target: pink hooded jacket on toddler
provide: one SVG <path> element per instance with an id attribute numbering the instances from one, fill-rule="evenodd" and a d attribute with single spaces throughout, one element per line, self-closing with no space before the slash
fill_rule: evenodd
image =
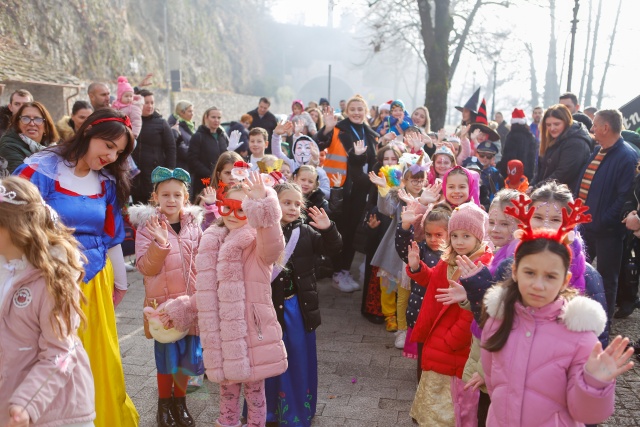
<path id="1" fill-rule="evenodd" d="M 587 373 L 584 366 L 606 324 L 606 314 L 597 302 L 586 297 L 578 296 L 568 301 L 561 298 L 541 308 L 536 309 L 516 303 L 513 328 L 505 345 L 499 352 L 489 352 L 483 349 L 481 355 L 487 387 L 491 400 L 487 422 L 487 426 L 519 426 L 523 427 L 564 426 L 578 426 L 601 423 L 614 412 L 615 381 L 604 383 Z M 490 317 L 485 324 L 482 335 L 482 345 L 497 331 L 502 319 L 505 288 L 497 285 L 486 291 L 485 304 Z"/>
<path id="2" fill-rule="evenodd" d="M 273 265 L 280 257 L 284 249 L 284 240 L 280 224 L 281 212 L 278 200 L 274 190 L 267 188 L 268 196 L 257 201 L 246 197 L 241 204 L 249 223 L 238 229 L 232 230 L 214 223 L 203 234 L 196 259 L 196 293 L 193 298 L 181 297 L 167 304 L 165 308 L 176 329 L 187 330 L 197 314 L 205 368 L 209 380 L 223 384 L 252 382 L 279 375 L 287 370 L 287 358 L 280 327 L 271 297 L 271 274 Z"/>
<path id="3" fill-rule="evenodd" d="M 52 427 L 90 422 L 95 419 L 94 384 L 88 357 L 75 331 L 65 338 L 57 338 L 50 316 L 54 306 L 54 301 L 46 286 L 42 273 L 30 264 L 25 258 L 7 263 L 4 257 L 0 257 L 0 295 L 4 295 L 0 307 L 0 415 L 0 421 L 8 421 L 9 407 L 14 404 L 25 407 L 31 421 L 30 425 Z M 80 325 L 80 317 L 76 314 L 72 319 L 75 329 Z M 47 384 L 36 394 L 42 384 Z M 27 404 L 34 395 L 33 401 Z"/>
<path id="4" fill-rule="evenodd" d="M 125 76 L 118 77 L 117 95 L 116 100 L 112 104 L 113 108 L 120 111 L 130 117 L 132 127 L 132 131 L 136 139 L 138 137 L 142 126 L 142 107 L 144 104 L 143 98 L 139 95 L 134 95 L 132 103 L 128 104 L 125 104 L 121 102 L 122 95 L 126 92 L 135 92 Z"/>

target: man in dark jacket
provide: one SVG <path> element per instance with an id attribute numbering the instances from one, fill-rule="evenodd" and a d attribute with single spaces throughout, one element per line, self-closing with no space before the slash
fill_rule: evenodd
<path id="1" fill-rule="evenodd" d="M 569 109 L 572 114 L 574 121 L 576 121 L 584 124 L 587 130 L 591 130 L 593 124 L 591 119 L 587 115 L 580 111 L 580 106 L 577 99 L 576 95 L 570 92 L 568 92 L 561 95 L 559 99 L 559 103 L 565 105 Z"/>
<path id="2" fill-rule="evenodd" d="M 176 144 L 169 125 L 155 109 L 154 96 L 152 92 L 143 89 L 138 93 L 145 99 L 142 111 L 142 126 L 137 141 L 137 145 L 131 155 L 141 172 L 133 180 L 131 193 L 134 203 L 148 203 L 153 189 L 151 181 L 151 173 L 158 165 L 171 169 L 176 168 Z"/>
<path id="3" fill-rule="evenodd" d="M 265 96 L 259 99 L 259 104 L 256 109 L 252 110 L 247 113 L 253 118 L 249 130 L 257 127 L 265 129 L 268 134 L 268 140 L 271 141 L 273 131 L 278 124 L 277 118 L 270 111 L 269 113 L 270 102 Z M 271 149 L 268 145 L 264 153 L 271 154 Z"/>
<path id="4" fill-rule="evenodd" d="M 18 111 L 23 104 L 29 102 L 33 102 L 33 97 L 29 91 L 23 89 L 19 89 L 10 94 L 9 104 L 5 106 L 0 107 L 0 137 L 10 126 L 11 120 L 13 115 Z"/>
<path id="5" fill-rule="evenodd" d="M 597 268 L 603 279 L 606 295 L 608 320 L 612 318 L 615 309 L 618 280 L 622 259 L 625 226 L 621 222 L 622 211 L 627 195 L 632 188 L 638 156 L 632 148 L 621 138 L 622 122 L 623 118 L 619 110 L 601 110 L 596 114 L 592 130 L 599 145 L 589 159 L 581 175 L 581 180 L 575 188 L 575 195 L 584 201 L 592 217 L 592 222 L 584 225 L 582 231 L 590 261 L 597 259 Z"/>

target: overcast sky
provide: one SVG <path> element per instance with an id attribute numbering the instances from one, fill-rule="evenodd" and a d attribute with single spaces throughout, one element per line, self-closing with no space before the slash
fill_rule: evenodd
<path id="1" fill-rule="evenodd" d="M 511 27 L 512 37 L 504 42 L 503 55 L 514 55 L 522 60 L 507 66 L 508 70 L 499 69 L 498 74 L 507 73 L 510 77 L 510 81 L 497 88 L 497 109 L 507 110 L 517 103 L 530 99 L 529 82 L 529 60 L 521 46 L 524 41 L 532 44 L 536 61 L 539 92 L 543 92 L 549 41 L 550 21 L 548 9 L 537 6 L 526 0 L 512 0 L 512 7 L 487 9 L 480 16 L 489 25 Z M 637 21 L 640 16 L 640 0 L 623 0 L 623 5 L 604 91 L 603 107 L 619 107 L 640 94 L 640 79 L 638 53 L 635 45 L 640 39 L 640 26 Z M 272 14 L 277 21 L 312 26 L 322 26 L 327 24 L 328 0 L 274 0 Z M 614 24 L 618 0 L 604 0 L 601 20 L 599 24 L 599 37 L 595 63 L 594 94 L 597 95 L 609 48 L 610 38 Z M 556 0 L 557 16 L 556 30 L 558 55 L 558 75 L 561 71 L 566 43 L 566 60 L 568 65 L 573 0 Z M 479 63 L 473 55 L 467 54 L 461 62 L 452 83 L 452 103 L 456 103 L 466 79 L 471 79 L 468 69 L 476 70 L 476 82 L 487 90 L 490 68 L 486 63 Z M 573 91 L 577 94 L 580 88 L 586 40 L 589 0 L 581 0 L 578 29 L 576 40 L 576 57 L 574 63 Z M 334 25 L 339 25 L 342 13 L 357 17 L 366 13 L 366 0 L 335 0 Z M 565 65 L 561 91 L 566 89 L 567 64 Z M 597 10 L 598 0 L 592 0 L 594 20 Z"/>

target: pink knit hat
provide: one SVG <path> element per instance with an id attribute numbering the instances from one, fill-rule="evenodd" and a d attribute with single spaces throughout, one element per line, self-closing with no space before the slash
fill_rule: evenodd
<path id="1" fill-rule="evenodd" d="M 453 232 L 459 230 L 464 230 L 469 232 L 480 241 L 484 240 L 485 230 L 485 223 L 487 215 L 482 209 L 472 202 L 467 202 L 454 209 L 449 222 L 448 229 L 449 235 Z"/>
<path id="2" fill-rule="evenodd" d="M 126 92 L 134 92 L 133 88 L 129 83 L 126 77 L 124 76 L 119 76 L 117 82 L 118 80 L 117 87 L 117 101 L 121 101 L 122 95 Z"/>

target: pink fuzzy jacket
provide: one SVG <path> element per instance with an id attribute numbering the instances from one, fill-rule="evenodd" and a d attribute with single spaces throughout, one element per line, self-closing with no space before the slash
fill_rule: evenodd
<path id="1" fill-rule="evenodd" d="M 0 308 L 0 424 L 8 423 L 9 405 L 19 405 L 25 407 L 30 417 L 30 426 L 54 427 L 65 425 L 89 423 L 95 419 L 94 400 L 94 383 L 88 357 L 76 333 L 81 318 L 76 314 L 72 316 L 74 331 L 61 339 L 56 334 L 50 317 L 54 306 L 54 299 L 48 291 L 42 274 L 24 258 L 7 263 L 4 257 L 0 257 L 0 293 L 3 286 L 10 286 Z M 40 391 L 35 393 L 44 384 Z"/>
<path id="2" fill-rule="evenodd" d="M 504 348 L 496 352 L 481 351 L 486 384 L 491 400 L 487 421 L 488 426 L 520 426 L 524 427 L 581 426 L 585 424 L 597 424 L 607 419 L 614 412 L 615 381 L 603 383 L 586 372 L 585 364 L 606 324 L 606 314 L 598 303 L 586 297 L 577 296 L 568 302 L 561 298 L 543 307 L 536 309 L 517 303 L 513 327 Z M 502 321 L 504 290 L 502 286 L 496 285 L 485 293 L 485 306 L 490 316 L 482 331 L 482 344 L 496 332 Z"/>
<path id="3" fill-rule="evenodd" d="M 144 104 L 143 98 L 139 95 L 134 95 L 133 103 L 129 104 L 124 104 L 119 101 L 115 101 L 112 105 L 113 108 L 120 111 L 125 114 L 130 118 L 132 126 L 132 131 L 136 139 L 138 137 L 142 126 L 142 107 Z"/>
<path id="4" fill-rule="evenodd" d="M 196 206 L 187 207 L 182 210 L 180 235 L 176 234 L 164 216 L 154 206 L 140 205 L 135 205 L 128 208 L 130 221 L 137 229 L 135 244 L 136 262 L 137 268 L 144 277 L 145 295 L 144 307 L 153 306 L 153 300 L 159 305 L 170 299 L 174 299 L 184 295 L 192 296 L 195 292 L 196 270 L 195 260 L 202 233 L 200 225 L 202 221 L 202 209 Z M 154 215 L 159 215 L 159 221 L 166 224 L 168 231 L 168 245 L 160 248 L 144 225 Z M 196 324 L 192 324 L 188 334 L 197 335 Z M 146 338 L 151 338 L 147 328 L 145 328 Z M 145 315 L 145 327 L 147 320 Z"/>
<path id="5" fill-rule="evenodd" d="M 284 240 L 280 224 L 281 212 L 278 200 L 274 191 L 268 188 L 268 196 L 260 200 L 245 199 L 242 204 L 249 223 L 240 229 L 230 230 L 224 226 L 212 225 L 203 234 L 196 259 L 197 276 L 195 297 L 187 301 L 185 297 L 179 298 L 165 307 L 176 328 L 184 331 L 197 307 L 197 313 L 205 368 L 209 380 L 219 383 L 241 383 L 260 380 L 278 375 L 287 370 L 287 358 L 280 327 L 272 301 L 270 279 L 273 265 L 279 258 L 284 248 Z"/>

